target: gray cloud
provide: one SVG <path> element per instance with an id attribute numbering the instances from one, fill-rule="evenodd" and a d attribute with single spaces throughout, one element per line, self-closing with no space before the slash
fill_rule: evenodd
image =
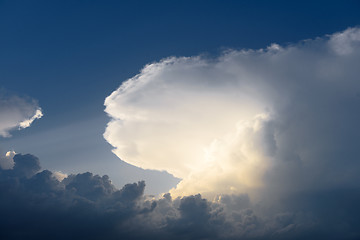
<path id="1" fill-rule="evenodd" d="M 0 222 L 0 238 L 5 239 L 72 239 L 76 238 L 97 239 L 103 238 L 110 239 L 262 239 L 307 239 L 311 238 L 324 239 L 356 239 L 360 236 L 357 204 L 360 199 L 360 190 L 350 189 L 306 192 L 279 200 L 279 205 L 269 207 L 265 204 L 252 202 L 247 194 L 233 195 L 220 195 L 211 202 L 198 194 L 173 199 L 169 193 L 158 199 L 144 195 L 145 182 L 141 182 L 125 185 L 120 191 L 114 187 L 108 177 L 95 175 L 91 173 L 73 174 L 61 181 L 57 180 L 51 171 L 40 169 L 39 160 L 31 154 L 14 156 L 14 169 L 0 169 L 0 208 L 2 215 Z"/>
<path id="2" fill-rule="evenodd" d="M 7 152 L 6 153 L 6 154 L 0 155 L 0 167 L 4 169 L 8 169 L 13 168 L 14 163 L 13 158 L 15 155 L 16 154 L 15 151 L 9 151 Z M 0 153 L 1 154 L 1 150 Z"/>

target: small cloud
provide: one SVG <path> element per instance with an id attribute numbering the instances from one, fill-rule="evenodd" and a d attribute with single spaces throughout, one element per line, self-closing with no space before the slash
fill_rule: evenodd
<path id="1" fill-rule="evenodd" d="M 270 51 L 278 51 L 282 49 L 280 45 L 275 43 L 272 43 L 271 45 L 267 47 L 267 50 Z"/>
<path id="2" fill-rule="evenodd" d="M 5 91 L 0 91 L 0 136 L 5 137 L 11 137 L 10 131 L 14 129 L 21 129 L 29 127 L 33 122 L 34 120 L 39 119 L 43 116 L 42 110 L 38 105 L 37 101 L 34 100 L 27 97 L 20 97 L 16 95 L 12 94 L 5 93 Z"/>
<path id="3" fill-rule="evenodd" d="M 34 115 L 35 116 L 33 116 L 29 119 L 27 119 L 19 123 L 19 129 L 26 128 L 30 126 L 34 120 L 39 119 L 43 116 L 43 114 L 40 108 L 38 109 L 37 109 Z"/>
<path id="4" fill-rule="evenodd" d="M 12 169 L 14 165 L 14 161 L 13 159 L 16 154 L 15 151 L 10 151 L 6 152 L 5 156 L 0 156 L 0 167 L 3 169 Z"/>

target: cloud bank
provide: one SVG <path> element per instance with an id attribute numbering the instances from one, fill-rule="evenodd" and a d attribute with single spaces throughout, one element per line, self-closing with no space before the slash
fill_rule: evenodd
<path id="1" fill-rule="evenodd" d="M 360 136 L 360 83 L 359 79 L 360 45 L 360 28 L 350 28 L 342 32 L 285 46 L 274 44 L 265 49 L 253 50 L 228 50 L 219 57 L 211 59 L 199 56 L 191 57 L 173 57 L 145 66 L 138 75 L 126 81 L 105 100 L 106 112 L 111 118 L 103 137 L 114 147 L 114 153 L 126 162 L 145 169 L 165 170 L 183 180 L 170 192 L 176 196 L 201 193 L 209 198 L 219 194 L 232 194 L 247 193 L 259 199 L 270 191 L 275 191 L 279 194 L 293 192 L 322 190 L 338 187 L 359 187 L 359 160 L 360 154 L 357 140 Z"/>
<path id="2" fill-rule="evenodd" d="M 268 208 L 263 205 L 253 203 L 247 194 L 229 195 L 220 195 L 213 201 L 207 201 L 200 194 L 174 198 L 168 193 L 157 199 L 144 195 L 145 182 L 141 181 L 137 183 L 127 184 L 120 190 L 115 188 L 108 177 L 95 175 L 89 172 L 69 175 L 61 180 L 51 171 L 41 169 L 38 157 L 28 154 L 18 154 L 13 157 L 15 165 L 12 169 L 0 169 L 0 209 L 1 213 L 0 226 L 0 239 L 7 239 L 259 239 L 358 239 L 360 235 L 358 214 L 359 210 L 360 191 L 350 191 L 346 190 L 326 192 L 307 193 L 294 199 L 282 199 L 281 208 Z"/>
<path id="3" fill-rule="evenodd" d="M 21 129 L 26 128 L 30 126 L 34 120 L 41 118 L 43 115 L 41 109 L 36 101 L 32 99 L 20 97 L 15 95 L 11 95 L 2 90 L 0 93 L 0 137 L 7 137 L 11 136 L 10 131 L 14 129 Z"/>

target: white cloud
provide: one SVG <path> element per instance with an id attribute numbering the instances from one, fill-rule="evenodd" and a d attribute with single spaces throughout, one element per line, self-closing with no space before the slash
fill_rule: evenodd
<path id="1" fill-rule="evenodd" d="M 216 59 L 207 59 L 200 57 L 173 57 L 146 66 L 139 74 L 125 82 L 105 100 L 106 111 L 112 119 L 108 124 L 104 137 L 114 148 L 114 153 L 123 160 L 138 167 L 161 170 L 165 170 L 183 179 L 172 193 L 178 195 L 201 193 L 213 196 L 218 193 L 235 193 L 246 192 L 260 195 L 268 191 L 296 191 L 323 188 L 336 185 L 356 185 L 359 180 L 355 171 L 360 154 L 355 143 L 360 135 L 358 124 L 360 120 L 360 84 L 359 80 L 360 44 L 360 28 L 351 28 L 339 33 L 287 46 L 272 45 L 265 50 L 231 50 Z"/>
<path id="2" fill-rule="evenodd" d="M 331 35 L 329 43 L 331 47 L 334 51 L 340 55 L 346 55 L 350 54 L 355 51 L 355 52 L 359 50 L 360 40 L 360 32 L 358 28 L 352 28 L 342 32 Z"/>
<path id="3" fill-rule="evenodd" d="M 43 115 L 41 109 L 35 100 L 26 98 L 23 98 L 13 95 L 4 94 L 4 92 L 0 92 L 0 136 L 7 137 L 11 136 L 10 131 L 17 128 L 20 129 L 29 127 L 35 119 L 40 119 Z"/>
<path id="4" fill-rule="evenodd" d="M 35 113 L 30 119 L 26 119 L 23 121 L 19 123 L 19 128 L 26 128 L 30 126 L 34 120 L 39 119 L 43 116 L 43 114 L 40 108 L 38 108 Z"/>

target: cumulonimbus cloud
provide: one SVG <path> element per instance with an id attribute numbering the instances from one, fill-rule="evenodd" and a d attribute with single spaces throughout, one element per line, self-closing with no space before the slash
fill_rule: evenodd
<path id="1" fill-rule="evenodd" d="M 283 47 L 274 45 L 262 50 L 229 51 L 216 59 L 206 59 L 199 57 L 171 58 L 146 66 L 141 73 L 126 82 L 106 100 L 106 110 L 112 118 L 104 135 L 122 159 L 143 168 L 166 170 L 183 179 L 175 189 L 159 198 L 144 195 L 145 182 L 141 181 L 116 189 L 107 176 L 99 176 L 88 172 L 68 175 L 41 169 L 39 159 L 32 155 L 9 152 L 7 157 L 12 161 L 13 167 L 0 167 L 0 239 L 32 238 L 48 239 L 214 239 L 359 239 L 360 189 L 359 160 L 360 84 L 358 63 L 360 59 L 360 29 L 352 28 L 343 32 Z M 196 193 L 205 193 L 206 198 Z"/>
<path id="2" fill-rule="evenodd" d="M 114 147 L 114 153 L 126 162 L 145 169 L 165 170 L 183 180 L 171 192 L 176 195 L 197 194 L 255 192 L 259 193 L 259 189 L 308 190 L 338 185 L 357 185 L 359 179 L 353 167 L 360 167 L 357 160 L 360 156 L 359 148 L 355 143 L 360 135 L 358 124 L 360 120 L 360 69 L 357 65 L 360 61 L 360 28 L 350 28 L 342 32 L 285 46 L 274 44 L 265 49 L 253 50 L 229 50 L 214 59 L 199 57 L 173 57 L 145 66 L 138 75 L 126 81 L 105 100 L 106 112 L 111 118 L 104 134 L 105 139 Z"/>
<path id="3" fill-rule="evenodd" d="M 43 115 L 41 108 L 38 105 L 37 101 L 31 99 L 8 94 L 3 90 L 0 93 L 0 136 L 5 137 L 10 137 L 10 131 L 14 129 L 21 129 L 26 128 L 30 126 L 34 120 L 41 118 Z"/>

